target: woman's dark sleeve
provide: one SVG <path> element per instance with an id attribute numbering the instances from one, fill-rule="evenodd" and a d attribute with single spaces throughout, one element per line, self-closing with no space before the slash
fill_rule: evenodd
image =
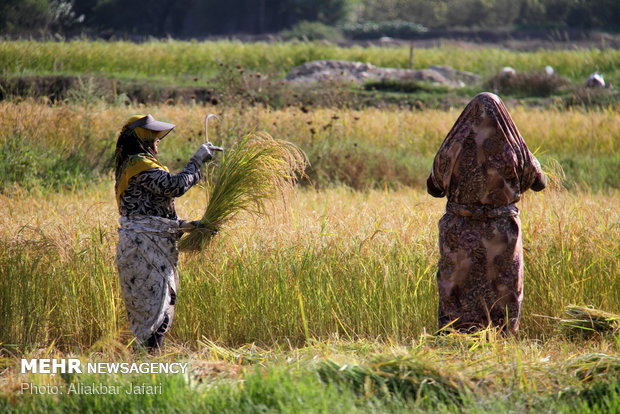
<path id="1" fill-rule="evenodd" d="M 436 186 L 433 179 L 432 174 L 428 176 L 427 183 L 427 192 L 434 197 L 440 198 L 445 196 L 445 192 Z"/>
<path id="2" fill-rule="evenodd" d="M 531 187 L 532 190 L 537 192 L 542 190 L 546 188 L 547 182 L 547 177 L 542 171 L 537 174 L 537 175 Z"/>
<path id="3" fill-rule="evenodd" d="M 179 197 L 185 193 L 201 179 L 200 165 L 196 160 L 191 160 L 182 171 L 177 174 L 172 174 L 162 169 L 157 168 L 148 170 L 138 175 L 138 183 L 153 193 L 169 197 Z"/>
<path id="4" fill-rule="evenodd" d="M 534 191 L 540 191 L 544 189 L 547 184 L 547 178 L 542 169 L 540 163 L 535 156 L 530 153 L 531 161 L 528 167 L 528 173 L 529 177 L 527 179 L 528 183 L 532 184 L 524 189 L 530 188 Z"/>

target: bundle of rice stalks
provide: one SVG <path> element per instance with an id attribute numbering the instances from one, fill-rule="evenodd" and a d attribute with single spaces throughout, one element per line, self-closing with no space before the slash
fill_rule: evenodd
<path id="1" fill-rule="evenodd" d="M 278 196 L 283 196 L 296 182 L 299 176 L 303 176 L 307 161 L 305 154 L 292 143 L 275 139 L 265 133 L 253 133 L 246 136 L 233 148 L 225 150 L 217 166 L 210 166 L 207 175 L 207 208 L 201 220 L 202 227 L 193 231 L 180 240 L 178 248 L 182 251 L 196 251 L 204 249 L 223 225 L 241 211 L 245 211 L 256 214 L 264 213 L 265 204 Z"/>
<path id="2" fill-rule="evenodd" d="M 323 382 L 343 385 L 348 387 L 357 393 L 368 397 L 372 396 L 385 397 L 392 395 L 415 400 L 422 398 L 432 398 L 446 403 L 457 404 L 461 402 L 465 388 L 461 382 L 442 373 L 430 366 L 412 358 L 395 358 L 390 360 L 376 361 L 369 366 L 355 365 L 345 365 L 341 366 L 331 361 L 323 362 L 318 370 L 319 376 Z"/>
<path id="3" fill-rule="evenodd" d="M 613 334 L 620 333 L 620 315 L 603 311 L 589 307 L 570 305 L 563 311 L 568 317 L 560 319 L 560 325 L 565 331 L 571 335 L 576 335 L 593 334 L 597 333 L 602 334 Z"/>
<path id="4" fill-rule="evenodd" d="M 588 354 L 577 356 L 568 360 L 566 364 L 567 369 L 573 373 L 579 380 L 586 382 L 596 378 L 601 378 L 617 379 L 620 375 L 620 358 L 615 356 L 609 355 L 602 353 L 588 353 Z"/>

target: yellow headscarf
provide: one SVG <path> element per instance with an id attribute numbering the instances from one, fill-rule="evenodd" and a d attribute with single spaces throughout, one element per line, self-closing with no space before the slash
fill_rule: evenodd
<path id="1" fill-rule="evenodd" d="M 138 154 L 130 157 L 122 173 L 116 188 L 116 194 L 117 204 L 120 209 L 120 199 L 122 194 L 128 187 L 129 180 L 136 175 L 147 170 L 157 168 L 162 169 L 168 172 L 168 168 L 160 163 L 158 160 L 151 156 L 146 154 Z"/>

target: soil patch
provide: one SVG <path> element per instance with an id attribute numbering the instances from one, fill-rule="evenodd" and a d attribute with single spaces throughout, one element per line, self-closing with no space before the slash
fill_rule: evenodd
<path id="1" fill-rule="evenodd" d="M 140 82 L 128 82 L 99 77 L 88 77 L 55 75 L 43 76 L 0 78 L 0 100 L 12 97 L 48 97 L 51 101 L 76 100 L 85 100 L 101 98 L 110 101 L 118 99 L 139 103 L 155 103 L 159 102 L 182 103 L 195 102 L 217 104 L 218 100 L 213 89 L 205 87 L 184 87 L 153 85 Z"/>

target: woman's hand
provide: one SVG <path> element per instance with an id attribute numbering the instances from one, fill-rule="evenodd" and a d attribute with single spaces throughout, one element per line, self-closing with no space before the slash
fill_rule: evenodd
<path id="1" fill-rule="evenodd" d="M 193 231 L 197 229 L 205 229 L 207 228 L 206 224 L 205 224 L 198 220 L 194 221 L 185 220 L 181 220 L 181 222 L 179 226 L 180 231 L 185 232 L 189 232 Z M 209 230 L 211 231 L 213 235 L 217 234 L 217 230 Z"/>
<path id="2" fill-rule="evenodd" d="M 212 143 L 208 142 L 202 145 L 191 158 L 201 163 L 205 162 L 212 159 L 215 151 L 223 151 L 223 148 L 215 146 Z"/>

